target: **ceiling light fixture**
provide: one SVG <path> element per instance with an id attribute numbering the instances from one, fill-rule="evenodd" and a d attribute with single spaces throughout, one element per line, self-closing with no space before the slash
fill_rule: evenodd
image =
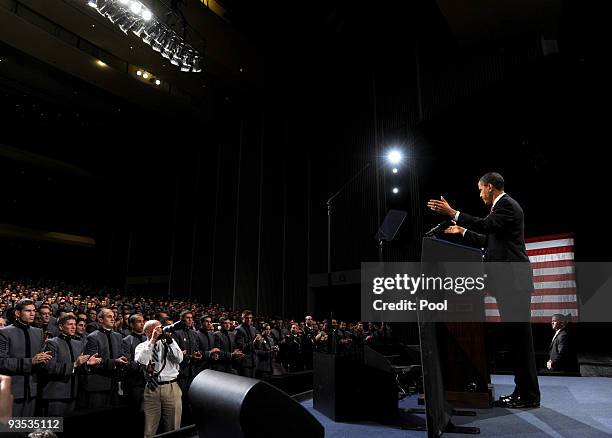
<path id="1" fill-rule="evenodd" d="M 182 37 L 173 29 L 156 18 L 148 8 L 138 0 L 85 0 L 87 5 L 95 9 L 118 27 L 126 36 L 130 31 L 156 51 L 169 60 L 174 65 L 179 67 L 181 71 L 198 73 L 202 71 L 204 60 L 202 55 L 186 42 L 186 34 Z"/>

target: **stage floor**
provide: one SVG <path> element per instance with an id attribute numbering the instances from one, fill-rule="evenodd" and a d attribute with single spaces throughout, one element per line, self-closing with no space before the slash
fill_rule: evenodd
<path id="1" fill-rule="evenodd" d="M 476 410 L 478 417 L 453 417 L 453 421 L 456 425 L 475 426 L 481 429 L 480 437 L 563 438 L 581 438 L 612 437 L 612 379 L 600 377 L 569 377 L 543 376 L 539 378 L 542 399 L 540 408 L 527 410 L 511 410 L 500 408 L 485 410 Z M 384 426 L 374 423 L 335 423 L 312 408 L 312 400 L 307 400 L 302 403 L 325 426 L 326 438 L 357 438 L 362 437 L 375 438 L 379 437 L 389 438 L 426 437 L 426 432 L 403 430 L 399 426 Z M 495 375 L 492 378 L 497 396 L 509 393 L 514 389 L 513 376 Z M 424 422 L 423 416 L 404 415 L 402 420 L 408 422 Z M 416 407 L 416 396 L 400 403 L 401 408 Z M 451 434 L 444 434 L 444 437 L 466 437 L 468 435 Z"/>

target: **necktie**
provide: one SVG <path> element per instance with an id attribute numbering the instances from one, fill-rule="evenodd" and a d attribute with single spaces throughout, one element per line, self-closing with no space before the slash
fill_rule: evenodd
<path id="1" fill-rule="evenodd" d="M 159 355 L 158 344 L 156 343 L 154 347 L 152 357 L 152 361 L 154 369 L 159 362 Z"/>
<path id="2" fill-rule="evenodd" d="M 109 358 L 113 359 L 113 358 L 117 357 L 114 355 L 112 342 L 111 335 L 111 330 L 104 330 L 104 332 L 106 335 L 108 343 L 109 353 Z"/>

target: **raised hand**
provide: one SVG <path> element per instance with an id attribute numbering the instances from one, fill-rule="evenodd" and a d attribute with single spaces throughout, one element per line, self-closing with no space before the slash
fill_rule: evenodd
<path id="1" fill-rule="evenodd" d="M 432 199 L 428 201 L 427 206 L 428 208 L 437 213 L 449 216 L 454 217 L 456 213 L 456 210 L 452 208 L 444 198 L 442 195 L 439 200 Z"/>

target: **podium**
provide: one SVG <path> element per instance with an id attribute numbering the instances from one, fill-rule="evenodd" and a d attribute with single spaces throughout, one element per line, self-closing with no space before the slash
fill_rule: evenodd
<path id="1" fill-rule="evenodd" d="M 422 346 L 432 342 L 436 343 L 446 400 L 454 407 L 471 408 L 490 408 L 492 403 L 492 395 L 490 387 L 490 378 L 485 347 L 484 322 L 434 322 L 430 328 L 423 333 L 422 323 L 420 329 L 422 334 L 433 339 L 421 339 Z M 423 239 L 421 259 L 422 263 L 433 262 L 463 262 L 477 264 L 482 264 L 482 254 L 480 250 L 465 246 L 456 244 L 433 237 Z M 474 294 L 473 298 L 467 303 L 473 307 L 473 311 L 482 313 L 484 321 L 484 298 L 478 294 Z M 462 303 L 466 303 L 463 296 Z"/>

